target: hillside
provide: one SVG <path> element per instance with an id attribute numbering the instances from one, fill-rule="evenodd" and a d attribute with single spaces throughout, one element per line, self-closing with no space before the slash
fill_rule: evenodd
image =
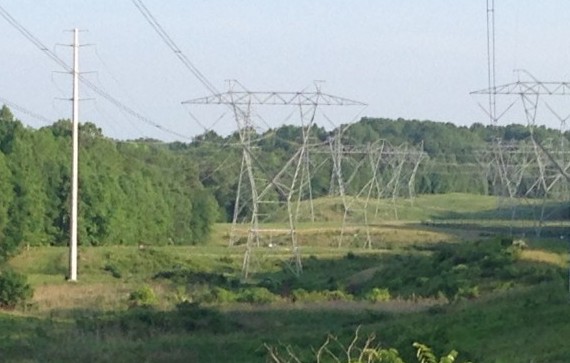
<path id="1" fill-rule="evenodd" d="M 304 274 L 296 279 L 287 268 L 287 251 L 263 249 L 256 254 L 256 273 L 250 281 L 240 282 L 239 277 L 243 249 L 239 247 L 160 247 L 141 250 L 135 247 L 85 247 L 80 250 L 80 282 L 72 285 L 63 281 L 67 250 L 57 247 L 37 247 L 24 252 L 9 263 L 17 270 L 29 275 L 36 291 L 33 301 L 18 313 L 0 313 L 0 354 L 15 361 L 137 361 L 147 359 L 174 362 L 201 361 L 266 362 L 267 353 L 263 344 L 279 347 L 289 346 L 309 362 L 312 348 L 322 344 L 328 332 L 347 343 L 360 325 L 362 336 L 373 332 L 382 346 L 396 347 L 407 361 L 413 362 L 412 342 L 419 341 L 434 347 L 439 354 L 457 348 L 462 359 L 485 363 L 526 363 L 531 359 L 556 363 L 566 361 L 570 353 L 564 342 L 569 333 L 564 246 L 530 240 L 528 250 L 518 251 L 505 247 L 496 241 L 456 244 L 421 243 L 414 246 L 396 243 L 390 251 L 305 246 Z"/>

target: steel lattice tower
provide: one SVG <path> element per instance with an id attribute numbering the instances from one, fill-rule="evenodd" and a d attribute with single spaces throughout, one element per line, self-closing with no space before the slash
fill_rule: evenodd
<path id="1" fill-rule="evenodd" d="M 287 92 L 268 91 L 264 92 L 249 91 L 236 82 L 230 82 L 229 91 L 182 102 L 191 106 L 202 105 L 219 105 L 231 110 L 239 136 L 239 145 L 242 157 L 230 237 L 230 245 L 236 243 L 240 237 L 238 231 L 240 222 L 239 218 L 246 204 L 249 210 L 247 237 L 242 269 L 243 277 L 247 278 L 250 272 L 251 259 L 254 248 L 259 247 L 263 235 L 284 234 L 289 235 L 290 245 L 293 256 L 292 270 L 299 275 L 302 270 L 302 261 L 296 231 L 301 202 L 306 194 L 312 204 L 310 151 L 311 147 L 311 134 L 318 112 L 324 107 L 357 107 L 363 110 L 365 103 L 323 93 L 318 86 L 315 91 Z M 256 121 L 257 108 L 261 106 L 278 106 L 297 109 L 299 122 L 302 130 L 301 140 L 293 155 L 275 175 L 269 175 L 262 162 L 257 157 L 256 130 L 259 126 Z M 277 209 L 277 205 L 286 205 L 288 220 L 286 228 L 261 228 L 260 223 L 267 211 Z"/>

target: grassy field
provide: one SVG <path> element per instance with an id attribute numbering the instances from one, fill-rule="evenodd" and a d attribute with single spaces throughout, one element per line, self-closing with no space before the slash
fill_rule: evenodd
<path id="1" fill-rule="evenodd" d="M 566 343 L 570 335 L 570 313 L 567 272 L 567 241 L 559 237 L 566 228 L 562 221 L 550 221 L 550 238 L 527 235 L 525 249 L 514 248 L 506 234 L 514 226 L 506 219 L 485 219 L 496 206 L 496 201 L 464 195 L 420 197 L 409 210 L 402 209 L 399 220 L 387 219 L 373 225 L 376 242 L 372 249 L 363 249 L 363 226 L 355 225 L 349 241 L 340 248 L 330 241 L 338 231 L 338 222 L 300 223 L 298 232 L 303 260 L 303 273 L 299 278 L 289 270 L 291 253 L 285 241 L 273 248 L 262 246 L 254 251 L 251 277 L 245 281 L 240 278 L 244 245 L 227 247 L 230 225 L 218 224 L 208 245 L 155 247 L 119 246 L 81 247 L 79 253 L 79 283 L 66 282 L 67 249 L 55 247 L 39 247 L 25 250 L 9 262 L 14 269 L 27 275 L 35 291 L 33 301 L 10 312 L 0 313 L 0 360 L 8 362 L 133 362 L 267 362 L 267 345 L 293 349 L 304 362 L 312 362 L 312 353 L 331 333 L 347 344 L 359 326 L 363 337 L 374 332 L 378 344 L 397 348 L 408 363 L 415 361 L 412 343 L 417 341 L 430 345 L 440 354 L 456 348 L 462 359 L 486 363 L 570 362 L 570 349 Z M 531 221 L 519 220 L 520 226 L 533 226 Z"/>

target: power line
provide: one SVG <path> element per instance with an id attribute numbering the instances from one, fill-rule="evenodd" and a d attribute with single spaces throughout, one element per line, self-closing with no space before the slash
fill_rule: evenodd
<path id="1" fill-rule="evenodd" d="M 129 115 L 138 119 L 162 131 L 182 138 L 191 140 L 192 138 L 167 128 L 155 122 L 124 104 L 83 76 L 80 75 L 79 78 L 81 82 L 93 91 L 116 107 Z M 15 19 L 0 5 L 0 16 L 3 18 L 41 51 L 66 71 L 72 74 L 73 70 L 69 65 L 48 48 L 36 37 L 23 26 Z"/>
<path id="2" fill-rule="evenodd" d="M 210 81 L 198 69 L 180 49 L 144 4 L 142 0 L 132 0 L 133 3 L 151 26 L 164 42 L 184 65 L 198 80 L 203 85 L 213 94 L 219 93 Z"/>
<path id="3" fill-rule="evenodd" d="M 122 92 L 127 98 L 130 103 L 136 105 L 136 102 L 130 95 L 127 91 L 127 88 L 122 85 L 118 78 L 114 74 L 109 66 L 103 59 L 99 53 L 96 46 L 93 48 L 96 56 L 106 72 L 114 82 L 115 84 Z M 146 133 L 133 122 L 129 116 L 123 110 L 119 110 L 123 115 L 127 121 L 138 134 L 143 135 Z M 104 112 L 102 107 L 98 107 L 96 100 L 95 102 L 95 106 L 98 112 L 104 117 L 113 121 L 116 125 L 117 123 L 110 113 Z M 104 86 L 99 77 L 97 77 L 97 83 L 102 87 Z M 114 127 L 112 123 L 108 123 L 119 136 L 118 130 Z"/>
<path id="4" fill-rule="evenodd" d="M 212 95 L 211 97 L 216 98 L 222 95 L 216 88 L 204 75 L 189 59 L 172 39 L 155 17 L 145 5 L 142 0 L 133 0 L 131 1 L 163 41 L 183 64 Z M 211 131 L 217 122 L 221 120 L 225 114 L 219 117 L 210 128 L 207 128 L 193 113 L 188 110 L 189 116 L 201 127 L 207 132 Z M 257 114 L 258 119 L 270 129 L 269 124 L 261 115 Z M 255 92 L 247 91 L 244 86 L 235 81 L 234 81 L 250 95 L 255 95 Z M 294 97 L 305 92 L 304 91 L 291 93 L 291 96 Z M 228 109 L 233 112 L 235 111 L 231 105 L 227 105 Z M 321 96 L 322 95 L 319 91 L 317 95 Z M 223 146 L 227 145 L 226 141 Z M 329 97 L 327 94 L 323 96 Z M 188 102 L 183 102 L 181 103 L 185 104 Z"/>
<path id="5" fill-rule="evenodd" d="M 54 122 L 48 118 L 44 116 L 29 110 L 13 102 L 2 97 L 0 97 L 0 102 L 10 107 L 15 110 L 41 121 L 47 125 L 50 125 Z"/>
<path id="6" fill-rule="evenodd" d="M 220 93 L 212 83 L 207 78 L 190 60 L 182 51 L 146 6 L 142 0 L 132 0 L 132 2 L 148 23 L 159 36 L 166 45 L 197 80 L 213 95 Z M 188 110 L 187 111 L 190 116 L 199 126 L 203 128 L 205 133 L 212 131 L 213 127 L 209 128 L 207 127 L 201 122 Z M 230 106 L 228 110 L 233 111 Z"/>

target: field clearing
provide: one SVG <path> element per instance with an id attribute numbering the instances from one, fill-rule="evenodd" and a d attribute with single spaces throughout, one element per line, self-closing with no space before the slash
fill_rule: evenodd
<path id="1" fill-rule="evenodd" d="M 207 273 L 221 273 L 232 278 L 239 278 L 245 250 L 245 245 L 227 246 L 232 224 L 215 224 L 211 239 L 206 246 L 145 246 L 142 250 L 137 246 L 119 246 L 79 247 L 79 282 L 76 286 L 65 282 L 68 249 L 59 247 L 30 247 L 10 261 L 10 265 L 26 275 L 36 290 L 34 305 L 38 311 L 89 308 L 111 310 L 127 306 L 129 292 L 142 284 L 150 284 L 167 303 L 162 304 L 167 307 L 174 298 L 167 296 L 175 294 L 173 286 L 151 279 L 158 272 L 182 266 Z M 338 239 L 341 232 L 338 221 L 301 222 L 296 226 L 302 261 L 312 258 L 338 260 L 350 253 L 356 252 L 362 256 L 395 255 L 410 253 L 443 243 L 453 243 L 485 239 L 510 229 L 533 225 L 534 221 L 493 219 L 405 220 L 384 220 L 368 227 L 361 225 L 349 225 L 345 227 L 342 247 L 338 248 Z M 422 215 L 407 211 L 400 214 L 424 217 L 462 212 L 481 213 L 497 206 L 496 198 L 459 194 L 420 196 L 405 208 L 425 208 Z M 279 272 L 292 257 L 287 231 L 275 232 L 288 226 L 282 223 L 265 223 L 259 227 L 273 232 L 261 236 L 261 247 L 254 247 L 251 266 L 253 272 Z M 563 267 L 567 264 L 565 241 L 554 238 L 550 239 L 524 238 L 531 248 L 522 252 L 521 259 Z M 351 274 L 353 280 L 371 278 L 378 268 L 365 266 Z M 545 229 L 566 226 L 568 222 L 550 221 L 544 224 Z M 238 225 L 234 233 L 246 236 L 248 226 Z M 371 235 L 373 249 L 364 249 L 367 233 Z M 327 205 L 332 202 L 326 198 L 317 202 Z M 121 274 L 120 278 L 113 277 L 113 270 Z"/>
<path id="2" fill-rule="evenodd" d="M 345 229 L 345 241 L 339 249 L 336 238 L 341 231 L 336 221 L 301 222 L 297 229 L 303 266 L 301 277 L 290 271 L 292 253 L 287 234 L 273 232 L 252 250 L 250 279 L 243 280 L 240 274 L 246 245 L 227 246 L 231 224 L 216 224 L 209 244 L 193 246 L 119 246 L 79 247 L 79 282 L 66 282 L 68 251 L 65 247 L 29 247 L 8 262 L 14 269 L 27 275 L 35 293 L 31 303 L 12 312 L 0 314 L 0 354 L 20 362 L 137 361 L 202 362 L 267 362 L 264 344 L 289 346 L 305 354 L 322 343 L 328 332 L 348 342 L 358 326 L 362 327 L 362 334 L 375 333 L 382 345 L 396 347 L 406 359 L 413 359 L 412 341 L 419 341 L 435 347 L 441 352 L 456 349 L 473 362 L 490 363 L 567 362 L 570 355 L 562 337 L 570 337 L 570 312 L 567 301 L 567 240 L 556 235 L 568 222 L 549 221 L 543 230 L 549 238 L 525 235 L 526 249 L 512 249 L 507 232 L 533 226 L 532 220 L 483 219 L 476 213 L 474 218 L 387 220 L 367 226 L 354 224 Z M 454 196 L 457 210 L 482 212 L 492 204 L 488 198 L 472 204 L 473 196 Z M 449 215 L 444 206 L 449 196 L 425 196 L 417 199 L 442 215 Z M 152 290 L 153 298 L 150 306 L 135 306 L 132 295 L 142 288 Z M 267 222 L 262 228 L 275 231 L 287 225 Z M 373 237 L 372 248 L 364 248 L 367 232 Z M 247 234 L 247 226 L 238 226 L 239 233 Z"/>
<path id="3" fill-rule="evenodd" d="M 491 196 L 485 196 L 460 193 L 450 193 L 439 195 L 419 195 L 414 200 L 404 199 L 383 199 L 370 201 L 367 206 L 368 220 L 366 224 L 363 212 L 365 200 L 349 198 L 348 203 L 351 209 L 345 220 L 343 200 L 339 197 L 324 197 L 313 201 L 314 217 L 309 216 L 310 204 L 305 201 L 300 204 L 301 216 L 296 224 L 296 231 L 301 247 L 311 246 L 332 247 L 340 245 L 352 248 L 358 248 L 366 244 L 364 237 L 369 235 L 373 246 L 377 248 L 394 248 L 398 245 L 462 241 L 467 240 L 474 240 L 496 235 L 505 235 L 529 240 L 547 238 L 569 240 L 570 220 L 563 218 L 565 209 L 556 201 L 506 200 Z M 276 244 L 287 245 L 289 226 L 287 216 L 283 210 L 279 210 L 259 226 L 262 245 Z M 232 224 L 216 224 L 209 243 L 217 245 L 228 245 L 232 233 L 244 242 L 250 228 L 248 224 L 237 224 L 232 232 Z M 544 213 L 546 217 L 541 221 L 539 216 Z"/>

